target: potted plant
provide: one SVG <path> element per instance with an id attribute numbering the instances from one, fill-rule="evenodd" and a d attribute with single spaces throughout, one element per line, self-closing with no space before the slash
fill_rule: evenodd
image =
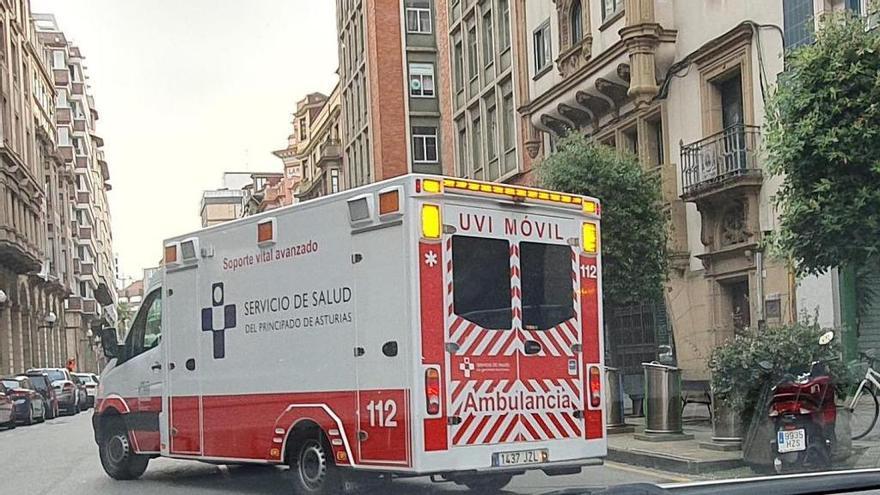
<path id="1" fill-rule="evenodd" d="M 831 376 L 841 391 L 849 382 L 849 374 L 840 356 L 840 339 L 824 346 L 819 344 L 819 337 L 824 331 L 814 321 L 754 330 L 737 336 L 714 350 L 709 362 L 709 367 L 712 373 L 714 438 L 730 441 L 745 437 L 744 448 L 747 457 L 751 441 L 765 436 L 762 426 L 766 426 L 768 412 L 764 410 L 770 390 L 785 373 L 807 370 L 814 360 L 827 361 Z"/>

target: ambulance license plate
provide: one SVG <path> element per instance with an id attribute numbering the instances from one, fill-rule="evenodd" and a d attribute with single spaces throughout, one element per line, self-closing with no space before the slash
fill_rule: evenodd
<path id="1" fill-rule="evenodd" d="M 547 449 L 535 449 L 531 450 L 506 452 L 498 452 L 493 454 L 493 467 L 498 467 L 522 465 L 545 463 L 549 458 Z"/>
<path id="2" fill-rule="evenodd" d="M 777 432 L 777 445 L 779 453 L 785 453 L 789 452 L 802 451 L 806 449 L 805 429 L 797 429 L 795 430 L 781 430 Z"/>

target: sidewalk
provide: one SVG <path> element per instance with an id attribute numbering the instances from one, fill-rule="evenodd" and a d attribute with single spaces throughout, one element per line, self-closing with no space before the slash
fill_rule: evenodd
<path id="1" fill-rule="evenodd" d="M 685 416 L 683 430 L 686 435 L 693 435 L 692 439 L 662 442 L 639 440 L 637 437 L 644 433 L 645 418 L 627 417 L 626 423 L 634 427 L 634 432 L 608 435 L 608 461 L 709 478 L 722 478 L 752 476 L 757 475 L 743 462 L 741 450 L 721 451 L 708 449 L 700 446 L 711 442 L 712 428 L 708 417 Z M 852 454 L 846 459 L 835 463 L 834 469 L 880 468 L 880 426 L 866 438 L 852 443 Z"/>

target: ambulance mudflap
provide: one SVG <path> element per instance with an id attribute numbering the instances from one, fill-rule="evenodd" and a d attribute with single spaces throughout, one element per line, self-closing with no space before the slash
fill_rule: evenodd
<path id="1" fill-rule="evenodd" d="M 567 454 L 598 439 L 604 456 L 600 358 L 598 268 L 596 256 L 587 256 L 581 248 L 581 219 L 534 212 L 525 208 L 488 209 L 449 203 L 444 207 L 444 236 L 437 242 L 420 242 L 423 365 L 436 366 L 442 378 L 442 410 L 425 421 L 425 450 L 464 452 L 473 447 L 491 450 L 491 468 L 537 465 L 562 460 L 552 446 L 565 442 Z"/>

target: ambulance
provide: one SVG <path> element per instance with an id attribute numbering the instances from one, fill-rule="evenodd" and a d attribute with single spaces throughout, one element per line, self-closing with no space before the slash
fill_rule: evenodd
<path id="1" fill-rule="evenodd" d="M 408 175 L 199 230 L 164 242 L 164 264 L 148 289 L 123 343 L 117 343 L 114 328 L 100 331 L 108 364 L 103 374 L 92 424 L 103 467 L 112 479 L 137 479 L 157 456 L 225 464 L 257 463 L 287 466 L 295 493 L 332 493 L 358 479 L 428 476 L 486 492 L 500 489 L 526 470 L 540 470 L 549 475 L 575 474 L 586 465 L 601 464 L 607 452 L 603 415 L 603 354 L 599 201 L 593 198 L 510 185 L 424 175 Z"/>

